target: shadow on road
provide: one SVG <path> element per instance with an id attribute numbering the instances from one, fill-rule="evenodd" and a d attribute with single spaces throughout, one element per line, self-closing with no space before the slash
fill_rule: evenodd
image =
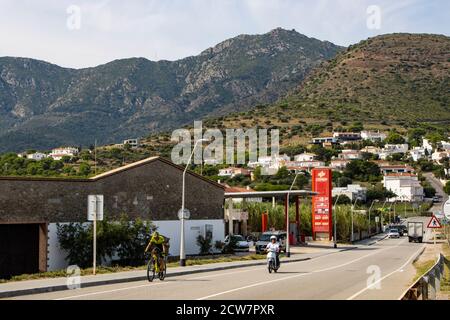
<path id="1" fill-rule="evenodd" d="M 277 274 L 306 274 L 311 272 L 303 272 L 287 271 L 278 271 Z"/>

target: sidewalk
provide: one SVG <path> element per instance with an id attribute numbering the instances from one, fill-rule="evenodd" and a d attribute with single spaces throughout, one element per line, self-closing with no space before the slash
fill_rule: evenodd
<path id="1" fill-rule="evenodd" d="M 11 282 L 0 284 L 0 298 L 12 297 L 17 296 L 55 291 L 68 290 L 68 278 L 62 277 L 57 278 L 52 278 Z M 360 245 L 367 245 L 369 244 L 360 243 L 353 245 L 338 245 L 338 249 L 334 249 L 332 243 L 323 243 L 320 245 L 313 244 L 305 246 L 295 246 L 291 247 L 291 258 L 281 257 L 282 263 L 289 263 L 303 261 L 313 259 L 322 256 L 353 249 Z M 171 277 L 206 272 L 210 272 L 245 267 L 258 266 L 262 266 L 266 264 L 266 259 L 254 260 L 218 263 L 192 266 L 168 268 L 167 277 Z M 146 280 L 146 270 L 131 271 L 103 274 L 84 276 L 80 277 L 81 287 L 87 287 L 111 284 Z M 374 237 L 370 240 L 375 240 Z"/>

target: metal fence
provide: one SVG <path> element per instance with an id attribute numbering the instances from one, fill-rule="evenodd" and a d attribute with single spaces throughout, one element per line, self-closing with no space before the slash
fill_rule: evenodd
<path id="1" fill-rule="evenodd" d="M 440 287 L 444 272 L 445 257 L 440 253 L 439 258 L 433 267 L 428 271 L 411 286 L 402 298 L 401 300 L 435 300 L 437 294 L 440 290 Z"/>

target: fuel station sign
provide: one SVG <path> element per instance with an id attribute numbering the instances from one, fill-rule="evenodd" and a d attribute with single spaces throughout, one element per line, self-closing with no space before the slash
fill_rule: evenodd
<path id="1" fill-rule="evenodd" d="M 313 237 L 315 240 L 318 233 L 322 237 L 326 235 L 331 240 L 332 236 L 332 173 L 331 169 L 324 168 L 324 169 L 317 168 L 312 170 L 312 191 L 319 193 L 312 197 L 312 227 Z"/>

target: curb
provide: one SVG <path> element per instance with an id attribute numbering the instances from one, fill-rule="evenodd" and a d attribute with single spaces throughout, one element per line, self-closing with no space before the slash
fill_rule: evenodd
<path id="1" fill-rule="evenodd" d="M 387 235 L 385 235 L 385 236 L 373 242 L 368 244 L 370 246 L 378 242 L 387 238 Z"/>
<path id="2" fill-rule="evenodd" d="M 10 291 L 0 292 L 0 298 L 7 298 L 20 296 L 34 294 L 54 292 L 58 291 L 71 290 L 65 285 L 53 285 L 53 286 L 25 289 Z M 261 258 L 261 262 L 257 262 L 246 264 L 240 264 L 225 266 L 186 271 L 180 271 L 172 273 L 168 273 L 166 277 L 171 277 L 184 275 L 201 273 L 219 271 L 244 267 L 248 267 L 266 265 L 266 260 Z M 118 279 L 102 280 L 89 282 L 81 285 L 80 288 L 85 288 L 97 286 L 121 283 L 147 280 L 147 276 L 138 276 L 132 277 Z M 314 258 L 307 257 L 309 258 L 301 258 L 285 260 L 280 260 L 284 263 L 291 263 L 304 261 L 309 260 Z"/>

